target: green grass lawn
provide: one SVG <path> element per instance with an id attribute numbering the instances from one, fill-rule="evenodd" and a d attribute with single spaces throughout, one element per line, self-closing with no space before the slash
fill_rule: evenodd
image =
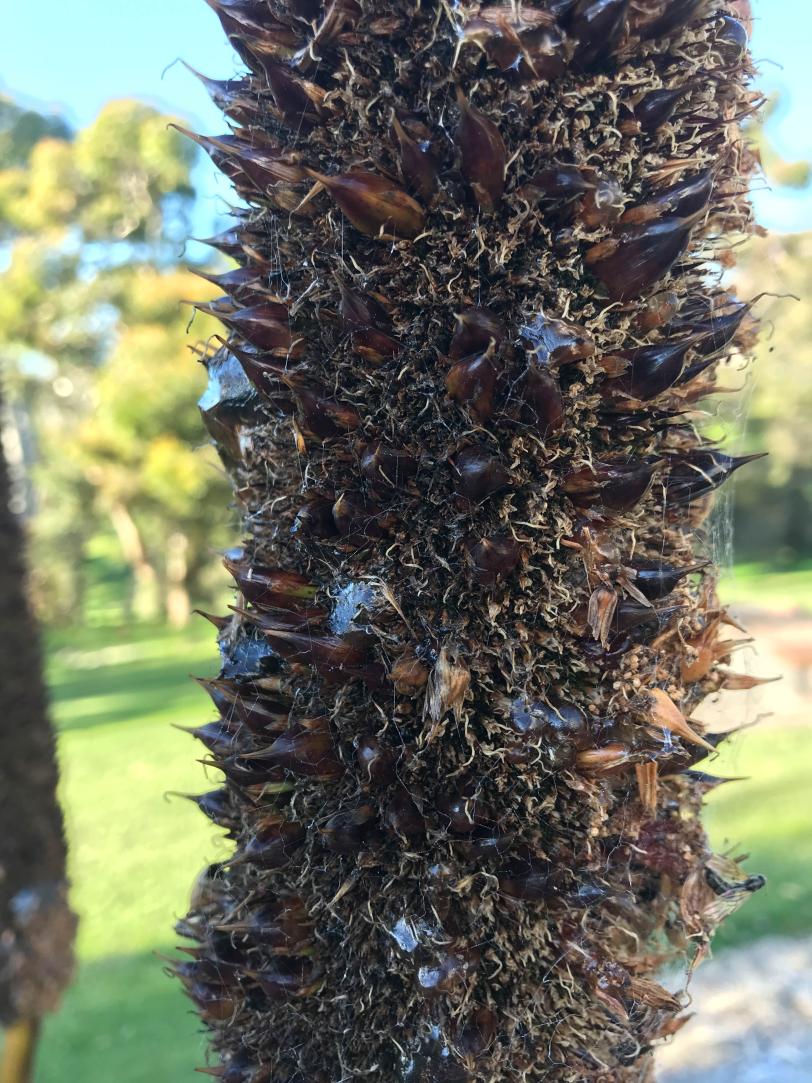
<path id="1" fill-rule="evenodd" d="M 725 601 L 740 606 L 766 607 L 775 610 L 812 612 L 812 559 L 795 564 L 791 569 L 780 571 L 760 563 L 739 564 L 723 575 L 720 590 Z"/>
<path id="2" fill-rule="evenodd" d="M 176 984 L 166 978 L 154 953 L 172 949 L 174 919 L 183 911 L 191 882 L 205 862 L 223 851 L 218 835 L 189 802 L 165 796 L 170 790 L 193 791 L 205 788 L 204 770 L 196 761 L 201 749 L 169 723 L 189 725 L 212 717 L 208 701 L 186 675 L 212 673 L 217 665 L 211 627 L 201 620 L 183 635 L 152 629 L 124 633 L 104 628 L 53 637 L 49 644 L 49 669 L 63 770 L 62 793 L 70 839 L 73 901 L 81 919 L 78 976 L 60 1014 L 46 1023 L 37 1083 L 194 1083 L 194 1066 L 204 1063 L 204 1046 L 197 1024 Z M 771 883 L 731 920 L 717 943 L 721 947 L 770 933 L 799 933 L 812 931 L 812 810 L 807 796 L 812 765 L 812 729 L 773 727 L 748 731 L 729 743 L 712 768 L 715 773 L 752 776 L 749 781 L 719 789 L 709 799 L 708 823 L 716 846 L 750 850 L 749 869 L 767 874 Z"/>
<path id="3" fill-rule="evenodd" d="M 176 982 L 168 980 L 155 953 L 172 949 L 174 919 L 184 912 L 193 878 L 208 859 L 222 851 L 222 841 L 190 802 L 166 795 L 169 790 L 192 792 L 206 788 L 204 769 L 196 760 L 202 750 L 190 737 L 172 728 L 171 723 L 189 725 L 212 717 L 208 698 L 187 676 L 211 673 L 217 668 L 212 626 L 201 620 L 182 635 L 147 629 L 119 637 L 110 629 L 88 631 L 51 641 L 49 670 L 62 766 L 62 796 L 70 842 L 73 901 L 81 920 L 78 942 L 79 972 L 60 1014 L 46 1023 L 37 1083 L 182 1083 L 201 1078 L 193 1068 L 206 1062 L 199 1026 Z"/>

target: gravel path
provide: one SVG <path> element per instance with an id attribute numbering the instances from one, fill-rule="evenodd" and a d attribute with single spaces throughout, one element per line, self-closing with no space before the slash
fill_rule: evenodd
<path id="1" fill-rule="evenodd" d="M 699 1013 L 659 1055 L 659 1083 L 812 1083 L 812 939 L 795 940 L 779 939 L 759 940 L 755 945 L 722 953 L 699 969 L 692 983 L 693 1009 Z"/>

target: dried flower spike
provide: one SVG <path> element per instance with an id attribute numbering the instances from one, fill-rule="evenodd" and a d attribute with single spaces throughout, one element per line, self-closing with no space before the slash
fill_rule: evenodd
<path id="1" fill-rule="evenodd" d="M 740 0 L 565 0 L 382 4 L 369 0 L 210 0 L 248 71 L 206 86 L 230 119 L 228 135 L 196 138 L 237 190 L 236 225 L 211 243 L 238 265 L 206 275 L 223 294 L 201 306 L 228 327 L 228 342 L 209 360 L 204 420 L 235 483 L 243 543 L 225 561 L 238 595 L 228 618 L 214 618 L 222 671 L 203 683 L 215 712 L 193 730 L 205 763 L 224 780 L 195 800 L 234 849 L 203 875 L 179 932 L 193 944 L 175 970 L 201 1014 L 224 1083 L 503 1083 L 639 1083 L 653 1074 L 652 1049 L 686 1022 L 682 1002 L 655 981 L 662 965 L 701 959 L 717 921 L 760 887 L 762 880 L 710 854 L 699 822 L 704 795 L 722 781 L 695 769 L 724 738 L 695 722 L 702 696 L 758 684 L 734 666 L 743 639 L 725 637 L 704 524 L 715 490 L 745 462 L 713 446 L 693 405 L 714 388 L 714 368 L 754 342 L 754 306 L 723 287 L 713 258 L 754 228 L 745 188 L 756 157 L 741 146 L 741 127 L 755 111 Z"/>

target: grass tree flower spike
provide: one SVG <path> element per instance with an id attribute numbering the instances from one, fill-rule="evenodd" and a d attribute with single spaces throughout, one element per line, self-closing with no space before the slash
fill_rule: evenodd
<path id="1" fill-rule="evenodd" d="M 753 343 L 752 303 L 722 288 L 713 263 L 753 228 L 746 190 L 756 161 L 738 126 L 757 106 L 740 4 L 729 0 L 458 0 L 207 0 L 246 67 L 236 78 L 203 80 L 231 127 L 222 137 L 193 136 L 234 184 L 241 201 L 233 227 L 206 242 L 237 263 L 208 276 L 224 294 L 204 307 L 225 325 L 202 409 L 243 511 L 242 547 L 225 558 L 237 592 L 230 614 L 215 617 L 222 671 L 200 681 L 215 710 L 192 733 L 224 779 L 193 800 L 230 841 L 198 882 L 180 933 L 192 943 L 175 969 L 211 1035 L 209 1075 L 231 1083 L 640 1083 L 652 1080 L 653 1049 L 687 1021 L 688 995 L 655 977 L 667 957 L 697 966 L 720 919 L 764 883 L 710 850 L 699 818 L 704 795 L 721 781 L 705 768 L 724 735 L 705 733 L 696 710 L 709 694 L 753 685 L 730 664 L 740 642 L 717 598 L 707 519 L 714 491 L 745 464 L 701 434 L 702 407 L 720 362 Z"/>

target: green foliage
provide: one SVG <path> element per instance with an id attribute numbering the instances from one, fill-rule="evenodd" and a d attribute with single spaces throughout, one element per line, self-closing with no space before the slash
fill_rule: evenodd
<path id="1" fill-rule="evenodd" d="M 769 450 L 769 458 L 744 471 L 736 484 L 736 549 L 740 558 L 777 564 L 792 563 L 812 553 L 812 442 L 809 438 L 809 419 L 812 414 L 812 332 L 809 325 L 808 299 L 812 296 L 812 234 L 791 234 L 755 239 L 745 249 L 736 277 L 737 292 L 746 299 L 767 288 L 773 295 L 760 302 L 757 309 L 763 331 L 756 346 L 747 417 L 735 421 L 736 436 L 744 428 L 745 438 L 740 444 L 744 452 Z M 735 388 L 743 383 L 741 372 L 732 372 L 724 381 Z"/>
<path id="2" fill-rule="evenodd" d="M 39 117 L 0 98 L 0 237 L 9 244 L 8 260 L 0 282 L 0 348 L 5 380 L 17 408 L 6 423 L 26 411 L 32 438 L 27 442 L 29 475 L 36 482 L 32 536 L 37 594 L 47 619 L 67 618 L 81 598 L 83 557 L 91 537 L 114 527 L 121 543 L 121 557 L 132 569 L 131 608 L 154 615 L 169 589 L 200 591 L 217 546 L 226 539 L 220 525 L 228 502 L 220 464 L 204 443 L 196 403 L 205 382 L 203 370 L 189 350 L 191 310 L 183 302 L 211 291 L 177 265 L 178 248 L 171 240 L 188 232 L 185 216 L 193 195 L 190 179 L 195 150 L 156 110 L 134 101 L 110 101 L 91 125 L 75 134 L 53 118 Z M 200 317 L 194 327 L 201 344 L 216 328 L 213 320 Z M 170 542 L 180 559 L 166 559 Z"/>
<path id="3" fill-rule="evenodd" d="M 168 119 L 142 103 L 126 100 L 108 102 L 91 125 L 74 135 L 63 122 L 24 110 L 5 99 L 0 99 L 0 237 L 45 233 L 68 228 L 81 231 L 83 241 L 105 241 L 156 239 L 165 228 L 164 201 L 171 196 L 190 198 L 193 194 L 189 177 L 195 149 L 168 125 Z"/>

